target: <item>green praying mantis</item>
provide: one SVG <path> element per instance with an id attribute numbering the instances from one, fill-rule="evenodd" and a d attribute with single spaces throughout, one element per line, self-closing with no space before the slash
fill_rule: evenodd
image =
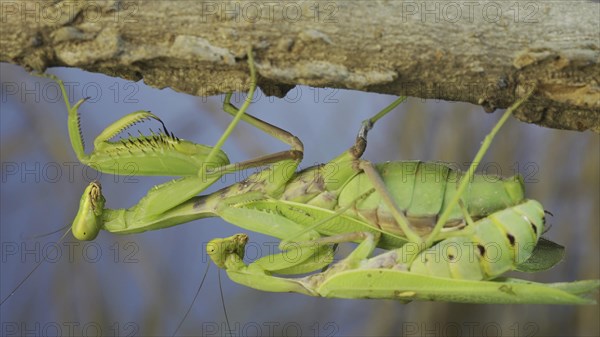
<path id="1" fill-rule="evenodd" d="M 260 290 L 275 292 L 292 292 L 313 296 L 340 298 L 367 298 L 394 299 L 406 302 L 421 300 L 473 303 L 504 303 L 573 304 L 595 303 L 585 297 L 600 286 L 600 280 L 589 280 L 566 283 L 545 284 L 510 278 L 499 278 L 504 272 L 514 269 L 531 272 L 549 269 L 562 259 L 562 247 L 541 237 L 545 223 L 545 211 L 538 201 L 524 199 L 523 183 L 519 176 L 503 180 L 499 185 L 490 185 L 485 176 L 474 174 L 475 168 L 502 124 L 529 95 L 528 94 L 510 107 L 484 141 L 469 170 L 463 177 L 451 175 L 459 173 L 439 164 L 416 162 L 387 163 L 374 166 L 356 157 L 352 159 L 355 169 L 361 173 L 346 181 L 343 188 L 355 192 L 356 197 L 345 204 L 341 193 L 337 195 L 338 200 L 337 211 L 328 211 L 298 203 L 286 203 L 279 201 L 271 209 L 289 218 L 302 218 L 309 228 L 331 236 L 300 244 L 325 244 L 359 240 L 359 246 L 343 260 L 327 267 L 324 271 L 301 278 L 286 278 L 274 276 L 267 261 L 278 260 L 272 254 L 247 265 L 243 261 L 244 249 L 249 237 L 245 234 L 211 240 L 205 249 L 216 265 L 226 270 L 232 281 Z M 435 217 L 433 228 L 425 240 L 411 228 L 428 220 L 427 216 L 408 218 L 414 202 L 421 196 L 423 200 L 414 207 L 428 209 L 427 201 L 439 202 L 432 207 L 440 212 Z M 429 172 L 437 170 L 442 182 L 436 186 L 420 186 L 426 179 L 420 168 L 430 164 Z M 351 153 L 366 140 L 365 126 L 371 128 L 373 120 L 369 120 L 363 126 L 356 143 L 347 153 Z M 392 240 L 401 238 L 392 234 L 387 243 L 382 240 L 391 233 L 403 233 L 407 242 L 392 249 L 387 247 L 399 243 Z M 394 218 L 398 227 L 380 231 L 385 216 Z M 336 233 L 336 229 L 351 223 L 357 232 Z M 379 246 L 388 248 L 387 252 L 372 257 L 374 249 Z M 403 185 L 393 180 L 399 176 L 411 176 Z M 489 257 L 489 246 L 497 249 L 494 261 Z M 491 201 L 495 199 L 506 207 L 499 210 Z M 383 205 L 388 206 L 389 215 L 379 211 Z M 362 185 L 364 193 L 356 193 L 356 185 Z M 372 192 L 380 194 L 373 200 L 367 201 Z M 462 194 L 468 189 L 473 199 Z M 336 217 L 335 225 L 325 225 Z M 389 186 L 404 188 L 388 191 Z M 376 208 L 377 215 L 368 213 Z M 480 219 L 474 222 L 473 215 Z M 418 191 L 422 187 L 428 192 Z"/>
<path id="2" fill-rule="evenodd" d="M 213 240 L 208 246 L 210 257 L 236 282 L 262 290 L 296 292 L 316 296 L 355 298 L 393 298 L 405 301 L 416 299 L 481 303 L 542 303 L 573 304 L 590 303 L 584 296 L 599 286 L 598 280 L 546 285 L 511 279 L 495 279 L 511 269 L 535 271 L 547 269 L 560 260 L 559 246 L 538 239 L 543 231 L 543 207 L 537 202 L 525 199 L 523 183 L 519 177 L 500 178 L 474 174 L 476 167 L 504 122 L 530 95 L 525 96 L 510 107 L 483 143 L 469 170 L 464 174 L 440 163 L 400 162 L 373 164 L 360 159 L 366 147 L 367 134 L 375 122 L 391 111 L 406 98 L 401 97 L 364 123 L 354 145 L 328 163 L 295 172 L 303 157 L 303 144 L 290 133 L 245 113 L 256 86 L 256 72 L 250 52 L 248 58 L 252 84 L 246 100 L 239 110 L 231 104 L 231 93 L 225 97 L 224 110 L 235 118 L 214 148 L 178 139 L 164 127 L 158 134 L 133 136 L 121 141 L 111 141 L 117 134 L 145 119 L 161 120 L 149 111 L 136 111 L 114 122 L 95 139 L 93 152 L 85 154 L 79 123 L 78 110 L 84 99 L 71 106 L 62 82 L 57 79 L 67 106 L 69 134 L 74 151 L 81 162 L 104 172 L 118 174 L 117 166 L 134 163 L 138 175 L 173 175 L 181 178 L 153 187 L 139 203 L 128 209 L 107 209 L 99 182 L 92 182 L 83 192 L 79 209 L 71 228 L 73 235 L 80 240 L 93 240 L 101 230 L 121 234 L 136 233 L 168 227 L 198 219 L 217 216 L 244 229 L 269 235 L 281 240 L 281 253 L 264 257 L 247 266 L 241 261 L 247 239 L 245 235 Z M 290 145 L 289 150 L 234 164 L 220 148 L 240 119 Z M 458 244 L 471 243 L 482 237 L 482 243 L 500 245 L 502 260 L 491 263 L 482 262 L 486 254 L 477 244 L 471 246 L 475 259 L 457 259 L 454 266 L 467 272 L 443 274 L 442 269 L 449 270 L 449 263 L 432 266 L 424 257 L 441 244 L 452 249 Z M 208 195 L 197 196 L 225 174 L 243 169 L 268 166 L 245 180 Z M 333 265 L 333 244 L 346 241 L 359 242 L 357 249 L 341 262 Z M 295 275 L 322 271 L 301 279 L 276 277 L 272 275 Z M 369 258 L 375 247 L 386 249 L 385 253 Z M 539 263 L 527 263 L 533 255 Z M 290 252 L 298 258 L 289 260 Z"/>

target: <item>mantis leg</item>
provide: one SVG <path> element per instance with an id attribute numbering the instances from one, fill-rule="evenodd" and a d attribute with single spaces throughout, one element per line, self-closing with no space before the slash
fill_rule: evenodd
<path id="1" fill-rule="evenodd" d="M 303 151 L 303 145 L 300 140 L 289 132 L 248 114 L 242 114 L 241 119 L 247 123 L 272 136 L 291 146 L 293 150 Z M 366 142 L 368 131 L 373 127 L 374 123 L 380 119 L 404 101 L 405 101 L 407 97 L 401 96 L 385 108 L 372 117 L 362 122 L 362 126 L 357 137 L 357 144 L 360 138 Z M 223 110 L 231 115 L 236 115 L 239 111 L 231 102 L 232 93 L 226 95 L 223 106 Z M 353 151 L 355 159 L 361 157 L 364 151 L 365 146 L 355 145 L 356 151 Z"/>
<path id="2" fill-rule="evenodd" d="M 57 83 L 68 111 L 68 131 L 72 147 L 79 161 L 87 165 L 91 165 L 102 172 L 118 174 L 118 169 L 116 172 L 114 166 L 110 166 L 96 165 L 92 156 L 85 153 L 85 148 L 80 126 L 80 118 L 79 107 L 89 98 L 82 98 L 73 105 L 70 104 L 68 95 L 63 81 L 53 74 L 41 73 L 37 73 L 34 75 L 51 79 Z M 101 151 L 107 142 L 121 132 L 131 126 L 139 122 L 149 119 L 153 119 L 161 123 L 164 131 L 168 136 L 168 131 L 161 119 L 149 111 L 144 110 L 140 110 L 131 113 L 123 117 L 112 123 L 97 136 L 94 141 L 94 145 L 95 151 Z"/>
<path id="3" fill-rule="evenodd" d="M 485 138 L 466 174 L 461 180 L 458 186 L 454 197 L 439 217 L 433 229 L 425 241 L 427 247 L 431 246 L 436 239 L 444 224 L 448 219 L 453 208 L 457 206 L 463 195 L 470 181 L 472 181 L 476 170 L 481 160 L 487 151 L 495 136 L 499 130 L 518 107 L 522 105 L 533 93 L 536 89 L 534 88 L 508 108 L 498 122 L 491 131 Z"/>
<path id="4" fill-rule="evenodd" d="M 362 126 L 357 136 L 356 147 L 358 151 L 354 154 L 356 159 L 360 158 L 364 152 L 367 146 L 361 147 L 357 147 L 361 139 L 364 140 L 366 146 L 367 137 L 368 133 L 372 128 L 377 121 L 386 115 L 390 112 L 396 107 L 408 98 L 405 96 L 400 96 L 394 101 L 389 105 L 375 115 L 370 118 L 363 121 Z"/>
<path id="5" fill-rule="evenodd" d="M 283 142 L 291 146 L 292 150 L 303 152 L 303 145 L 300 139 L 287 131 L 262 120 L 251 115 L 247 114 L 242 114 L 240 118 L 245 122 Z M 239 112 L 240 109 L 236 108 L 231 102 L 232 93 L 228 93 L 225 98 L 223 105 L 223 110 L 232 116 L 236 116 Z"/>

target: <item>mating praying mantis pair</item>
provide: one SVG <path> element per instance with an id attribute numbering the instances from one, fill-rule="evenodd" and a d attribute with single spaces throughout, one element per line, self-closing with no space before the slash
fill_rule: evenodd
<path id="1" fill-rule="evenodd" d="M 94 149 L 89 155 L 85 154 L 79 123 L 78 110 L 84 99 L 71 106 L 62 82 L 58 79 L 68 110 L 69 134 L 74 151 L 81 162 L 104 172 L 117 174 L 114 167 L 134 163 L 139 175 L 171 175 L 182 177 L 152 188 L 138 204 L 128 209 L 106 209 L 100 185 L 93 181 L 85 190 L 71 230 L 81 240 L 93 240 L 100 230 L 124 234 L 164 228 L 202 218 L 218 216 L 244 229 L 280 238 L 282 253 L 266 256 L 247 266 L 241 260 L 248 237 L 244 234 L 213 240 L 207 245 L 209 256 L 236 282 L 261 290 L 293 292 L 316 296 L 352 298 L 390 298 L 406 301 L 417 299 L 477 303 L 536 303 L 579 304 L 591 302 L 584 297 L 599 286 L 598 279 L 568 283 L 542 284 L 498 277 L 510 269 L 533 271 L 545 270 L 561 260 L 561 246 L 539 239 L 544 229 L 544 209 L 538 202 L 525 199 L 523 183 L 518 177 L 502 178 L 474 174 L 475 170 L 502 124 L 530 96 L 530 92 L 509 108 L 483 143 L 465 175 L 441 163 L 395 162 L 374 165 L 361 159 L 366 146 L 367 134 L 372 125 L 403 101 L 403 96 L 364 123 L 354 145 L 326 165 L 313 167 L 297 172 L 303 153 L 302 143 L 290 133 L 245 113 L 256 88 L 256 73 L 250 52 L 249 63 L 252 83 L 247 99 L 239 110 L 230 103 L 231 94 L 226 96 L 223 110 L 236 117 L 213 148 L 179 139 L 163 128 L 163 132 L 116 141 L 110 140 L 137 122 L 150 118 L 161 120 L 148 111 L 137 111 L 122 118 L 104 130 L 94 141 Z M 234 164 L 220 148 L 240 119 L 290 145 L 289 150 Z M 197 196 L 225 174 L 244 169 L 269 166 L 245 180 L 208 195 Z M 332 265 L 334 243 L 356 241 L 359 246 L 341 262 Z M 308 273 L 320 271 L 304 278 L 279 277 L 274 275 L 291 275 Z M 384 248 L 386 252 L 371 258 L 374 247 Z M 496 249 L 499 258 L 491 259 L 491 249 Z"/>

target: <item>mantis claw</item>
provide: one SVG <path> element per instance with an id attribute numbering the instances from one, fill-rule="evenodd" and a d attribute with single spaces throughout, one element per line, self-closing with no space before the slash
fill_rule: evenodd
<path id="1" fill-rule="evenodd" d="M 76 103 L 76 104 L 71 107 L 71 110 L 75 112 L 76 115 L 77 113 L 77 111 L 80 106 L 86 101 L 90 99 L 92 97 L 86 97 L 81 99 Z"/>

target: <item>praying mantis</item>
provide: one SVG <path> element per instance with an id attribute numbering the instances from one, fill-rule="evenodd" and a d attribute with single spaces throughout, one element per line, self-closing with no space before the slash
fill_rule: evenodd
<path id="1" fill-rule="evenodd" d="M 600 286 L 600 280 L 588 280 L 569 283 L 543 284 L 514 279 L 497 277 L 508 270 L 518 268 L 519 263 L 526 263 L 536 247 L 545 223 L 544 208 L 536 201 L 523 199 L 522 188 L 509 185 L 505 187 L 510 197 L 503 202 L 513 201 L 514 205 L 484 216 L 475 223 L 465 205 L 470 205 L 463 198 L 462 193 L 472 181 L 474 170 L 498 130 L 514 109 L 522 103 L 522 99 L 508 109 L 483 143 L 468 172 L 460 184 L 456 184 L 456 196 L 444 200 L 444 211 L 436 217 L 435 225 L 427 240 L 420 240 L 420 236 L 412 231 L 405 216 L 411 209 L 407 206 L 394 214 L 394 202 L 406 201 L 391 195 L 386 196 L 386 185 L 380 177 L 388 174 L 385 165 L 381 165 L 376 169 L 367 162 L 361 162 L 355 157 L 354 166 L 365 171 L 371 169 L 371 184 L 379 187 L 380 199 L 376 201 L 382 204 L 388 199 L 387 205 L 411 244 L 420 245 L 416 248 L 408 244 L 374 257 L 370 257 L 380 241 L 382 233 L 356 232 L 351 235 L 338 235 L 312 241 L 322 243 L 342 242 L 358 237 L 363 241 L 348 257 L 319 273 L 296 279 L 273 276 L 268 264 L 262 260 L 277 260 L 272 256 L 267 256 L 247 266 L 243 261 L 245 246 L 248 240 L 248 235 L 239 234 L 223 239 L 213 239 L 207 246 L 207 253 L 216 265 L 226 270 L 230 278 L 238 283 L 264 291 L 281 292 L 294 292 L 311 296 L 350 298 L 372 298 L 395 299 L 408 302 L 415 300 L 450 301 L 470 303 L 514 303 L 575 304 L 596 303 L 584 297 Z M 459 204 L 462 209 L 466 230 L 459 229 L 449 238 L 442 241 L 433 235 L 445 224 L 451 209 Z M 487 243 L 493 243 L 500 247 L 500 261 L 490 262 L 487 258 Z M 310 219 L 320 225 L 331 219 L 320 220 L 316 211 L 298 204 L 288 206 L 304 209 Z M 535 265 L 531 271 L 544 270 L 560 261 L 561 257 L 554 261 L 545 261 L 543 268 Z M 468 258 L 459 258 L 465 251 L 466 244 L 473 248 Z M 417 175 L 409 183 L 416 191 L 419 181 Z M 355 199 L 351 204 L 358 214 L 360 206 Z M 416 193 L 411 190 L 407 198 L 414 200 Z M 541 259 L 557 257 L 555 251 Z M 556 251 L 561 249 L 551 245 L 547 249 Z M 340 222 L 350 222 L 354 219 L 345 219 Z M 375 227 L 364 224 L 364 229 Z M 359 133 L 356 148 L 361 139 Z M 490 282 L 481 280 L 494 279 Z"/>
<path id="2" fill-rule="evenodd" d="M 367 308 L 371 308 L 371 310 L 383 309 L 384 311 L 386 307 L 388 311 L 392 311 L 397 314 L 399 312 L 405 313 L 409 310 L 416 310 L 413 308 L 419 308 L 424 305 L 427 305 L 427 303 L 414 303 L 413 305 L 405 307 L 394 307 L 394 310 L 390 310 L 390 303 L 386 303 L 385 301 L 371 301 L 373 302 L 365 301 L 361 302 L 356 302 L 363 306 Z M 341 302 L 330 300 L 326 302 L 322 301 L 318 303 L 324 303 L 321 305 L 330 310 L 327 311 L 331 311 L 330 315 L 333 315 L 335 312 L 339 312 L 343 313 L 345 311 L 337 308 L 339 307 L 333 307 L 334 304 L 338 304 Z M 67 282 L 62 282 L 60 287 L 69 287 L 70 282 L 75 282 L 79 278 L 84 276 L 80 274 L 78 275 L 74 275 L 70 280 L 66 280 Z M 553 223 L 555 227 L 551 230 L 555 232 L 558 228 L 563 226 L 564 222 L 556 221 L 555 217 Z M 270 307 L 276 307 L 281 308 L 278 310 L 285 310 L 279 302 L 279 304 L 275 303 L 271 304 Z M 124 280 L 120 282 L 120 287 L 125 287 L 126 279 L 122 279 Z M 301 300 L 303 301 L 305 299 L 300 298 L 300 296 L 293 297 L 296 301 Z M 113 294 L 108 290 L 104 289 L 103 294 Z M 260 294 L 260 296 L 265 298 L 269 298 L 268 294 Z M 164 246 L 162 244 L 156 249 L 162 250 Z M 165 314 L 166 309 L 162 309 L 160 314 Z M 168 278 L 175 280 L 178 277 L 173 276 Z M 336 219 L 345 219 L 341 216 L 337 216 Z M 549 209 L 555 213 L 557 213 L 555 209 L 551 208 Z M 111 297 L 111 301 L 117 301 L 117 299 Z M 276 316 L 274 314 L 270 314 L 268 318 Z M 124 274 L 119 274 L 119 278 L 124 277 Z M 471 284 L 463 280 L 465 285 Z M 317 226 L 315 229 L 317 231 L 321 229 Z M 503 310 L 495 306 L 496 310 Z M 471 320 L 476 320 L 474 317 L 470 317 Z M 132 236 L 132 238 L 137 240 L 136 236 Z M 235 289 L 235 291 L 241 291 L 241 289 Z M 503 325 L 503 327 L 508 327 L 508 323 L 507 325 Z M 269 262 L 266 258 L 264 262 Z M 132 288 L 129 288 L 131 292 L 133 292 Z M 437 307 L 441 306 L 441 304 L 437 304 Z M 524 308 L 530 308 L 525 306 L 521 306 Z M 309 304 L 315 302 L 308 302 L 308 306 Z M 342 322 L 341 320 L 337 320 L 337 322 Z M 321 235 L 329 235 L 325 233 Z M 306 323 L 307 327 L 310 323 Z M 204 237 L 200 238 L 198 239 L 204 239 Z M 308 301 L 312 299 L 307 298 Z M 145 237 L 140 238 L 143 240 Z M 290 295 L 286 295 L 286 299 L 287 297 Z M 270 298 L 274 298 L 272 295 Z M 374 304 L 377 307 L 373 307 Z M 283 318 L 279 318 L 280 321 Z M 205 238 L 210 238 L 209 236 Z M 307 305 L 306 303 L 302 305 Z M 122 317 L 118 319 L 123 319 Z M 328 316 L 326 317 L 332 317 Z M 113 277 L 115 276 L 110 276 Z M 431 280 L 434 278 L 430 279 Z M 242 287 L 237 287 L 240 288 Z M 280 298 L 282 297 L 277 297 Z M 206 316 L 201 316 L 204 317 Z"/>
<path id="3" fill-rule="evenodd" d="M 402 258 L 405 265 L 417 266 L 416 257 L 427 252 L 437 242 L 465 238 L 464 233 L 484 228 L 478 235 L 489 237 L 485 243 L 508 239 L 513 250 L 503 249 L 503 261 L 488 266 L 492 271 L 478 271 L 478 276 L 462 277 L 458 273 L 448 288 L 456 292 L 448 298 L 427 287 L 401 292 L 400 299 L 454 300 L 477 303 L 587 303 L 583 296 L 599 286 L 597 279 L 564 285 L 536 285 L 511 280 L 500 282 L 484 282 L 524 263 L 531 256 L 543 229 L 543 207 L 538 203 L 524 199 L 523 183 L 518 177 L 499 179 L 473 173 L 495 134 L 510 115 L 529 95 L 522 98 L 509 108 L 482 146 L 465 176 L 440 163 L 404 162 L 375 165 L 360 159 L 366 147 L 366 136 L 372 125 L 404 100 L 400 98 L 364 123 L 356 142 L 351 148 L 327 164 L 295 172 L 303 156 L 303 144 L 286 131 L 244 113 L 250 104 L 249 98 L 239 110 L 230 103 L 231 94 L 226 96 L 223 110 L 236 117 L 214 148 L 182 140 L 169 133 L 164 125 L 161 132 L 113 142 L 112 138 L 134 124 L 145 119 L 161 120 L 149 111 L 137 111 L 122 118 L 105 129 L 94 141 L 94 150 L 87 156 L 84 151 L 78 112 L 84 98 L 71 107 L 62 81 L 54 78 L 60 86 L 68 111 L 69 136 L 78 160 L 103 172 L 117 173 L 113 168 L 134 162 L 140 175 L 174 175 L 183 177 L 155 187 L 136 205 L 128 209 L 107 209 L 99 183 L 93 182 L 85 189 L 72 228 L 73 235 L 80 240 L 93 240 L 101 229 L 122 235 L 164 228 L 202 218 L 218 216 L 240 227 L 281 239 L 283 253 L 268 256 L 247 267 L 240 263 L 247 237 L 239 235 L 211 242 L 210 247 L 221 245 L 230 248 L 213 250 L 208 253 L 217 265 L 228 270 L 230 276 L 237 282 L 265 290 L 283 282 L 282 291 L 295 291 L 312 295 L 329 296 L 319 290 L 300 291 L 295 281 L 272 277 L 271 273 L 289 275 L 313 272 L 331 264 L 334 252 L 328 242 L 359 241 L 359 247 L 345 260 L 305 282 L 315 284 L 314 279 L 343 278 L 337 271 L 355 267 L 369 256 L 376 246 L 389 250 L 390 254 L 403 255 L 408 243 L 418 246 L 411 256 Z M 240 119 L 290 145 L 291 149 L 233 165 L 220 147 Z M 242 169 L 270 165 L 246 180 L 209 195 L 196 196 L 225 174 Z M 517 222 L 501 239 L 496 225 L 485 226 L 480 222 Z M 356 277 L 349 275 L 350 283 L 357 283 L 357 293 L 341 297 L 371 297 L 392 298 L 389 291 L 383 295 L 364 295 Z M 429 276 L 434 284 L 439 275 L 421 276 L 400 272 L 399 279 L 417 277 L 415 284 L 426 285 Z M 248 53 L 252 84 L 248 97 L 255 91 L 256 76 L 251 53 Z M 478 285 L 487 295 L 466 296 L 463 290 Z M 301 258 L 291 262 L 285 256 L 294 249 Z M 326 167 L 335 167 L 334 179 L 327 177 Z M 379 269 L 385 275 L 383 282 L 398 276 Z M 535 270 L 548 269 L 560 259 L 547 263 Z M 427 180 L 426 174 L 434 172 L 436 184 Z M 478 244 L 480 259 L 485 256 Z M 379 266 L 382 262 L 370 262 Z M 396 266 L 398 259 L 390 264 Z"/>

